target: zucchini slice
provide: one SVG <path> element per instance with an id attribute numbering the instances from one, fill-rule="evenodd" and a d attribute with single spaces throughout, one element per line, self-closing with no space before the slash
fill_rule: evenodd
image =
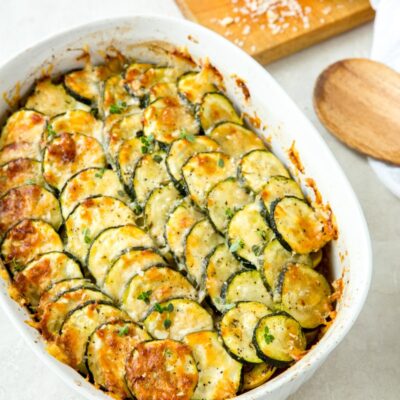
<path id="1" fill-rule="evenodd" d="M 195 399 L 228 399 L 233 398 L 240 389 L 241 381 L 242 364 L 232 358 L 224 348 L 217 333 L 212 331 L 203 331 L 189 334 L 184 338 L 184 342 L 191 348 L 193 356 L 199 368 L 199 381 L 192 398 Z"/>
<path id="2" fill-rule="evenodd" d="M 294 319 L 285 313 L 273 313 L 262 318 L 257 325 L 254 331 L 254 345 L 257 350 L 257 354 L 264 360 L 272 365 L 279 367 L 283 367 L 298 359 L 304 354 L 306 347 L 306 339 L 299 323 Z"/>
<path id="3" fill-rule="evenodd" d="M 272 203 L 278 199 L 288 196 L 293 196 L 302 199 L 304 198 L 303 194 L 299 185 L 293 180 L 287 177 L 283 176 L 272 176 L 264 186 L 260 193 L 265 209 L 269 214 L 271 207 Z"/>
<path id="4" fill-rule="evenodd" d="M 43 311 L 40 320 L 40 331 L 46 341 L 55 340 L 59 333 L 62 325 L 68 314 L 73 310 L 85 304 L 90 301 L 93 301 L 112 304 L 112 300 L 98 289 L 94 288 L 81 287 L 72 289 L 62 294 L 56 301 L 49 303 Z"/>
<path id="5" fill-rule="evenodd" d="M 10 189 L 27 184 L 44 185 L 44 182 L 41 171 L 41 163 L 38 161 L 26 158 L 21 158 L 10 161 L 0 167 L 0 196 L 4 194 Z"/>
<path id="6" fill-rule="evenodd" d="M 94 283 L 92 283 L 89 279 L 83 278 L 74 278 L 70 279 L 66 279 L 55 283 L 45 290 L 41 296 L 39 304 L 36 310 L 36 315 L 40 318 L 48 304 L 52 303 L 56 301 L 65 293 L 72 290 L 76 290 L 85 288 L 92 289 L 97 289 Z"/>
<path id="7" fill-rule="evenodd" d="M 213 186 L 219 182 L 235 175 L 236 171 L 235 167 L 228 155 L 220 152 L 208 152 L 206 153 L 199 153 L 191 157 L 185 164 L 182 169 L 184 180 L 188 191 L 192 200 L 199 206 L 205 208 L 208 193 Z"/>
<path id="8" fill-rule="evenodd" d="M 90 301 L 82 306 L 74 309 L 67 316 L 60 329 L 60 336 L 57 341 L 59 345 L 64 352 L 67 364 L 80 372 L 85 373 L 86 369 L 84 356 L 88 340 L 90 336 L 96 328 L 105 323 L 117 320 L 130 320 L 127 314 L 111 304 L 94 301 Z"/>
<path id="9" fill-rule="evenodd" d="M 279 280 L 280 284 L 278 289 L 281 297 L 281 302 L 278 307 L 289 314 L 298 321 L 303 328 L 310 329 L 316 328 L 320 325 L 325 323 L 332 309 L 331 289 L 326 279 L 323 275 L 308 267 L 300 264 L 289 264 L 281 273 Z"/>
<path id="10" fill-rule="evenodd" d="M 259 271 L 255 270 L 243 270 L 237 272 L 229 278 L 227 282 L 224 285 L 221 292 L 222 298 L 226 305 L 229 305 L 244 301 L 256 301 L 264 304 L 269 308 L 273 308 L 273 302 L 270 293 L 264 285 Z"/>
<path id="11" fill-rule="evenodd" d="M 92 334 L 89 339 L 86 350 L 86 360 L 87 368 L 95 384 L 118 398 L 124 399 L 131 397 L 125 382 L 125 366 L 127 358 L 138 343 L 150 340 L 151 338 L 141 327 L 134 323 L 129 321 L 116 321 L 106 323 L 97 328 Z"/>
<path id="12" fill-rule="evenodd" d="M 181 297 L 196 300 L 197 296 L 197 292 L 187 279 L 180 273 L 167 267 L 157 266 L 149 268 L 142 273 L 134 276 L 128 284 L 123 295 L 122 302 L 122 307 L 130 316 L 135 321 L 139 321 L 144 318 L 152 306 L 158 303 L 164 302 L 172 297 Z M 142 300 L 146 292 L 146 301 Z"/>
<path id="13" fill-rule="evenodd" d="M 160 98 L 167 97 L 177 97 L 178 93 L 177 87 L 175 83 L 161 82 L 159 82 L 152 86 L 149 90 L 149 103 L 151 103 Z"/>
<path id="14" fill-rule="evenodd" d="M 101 106 L 102 112 L 106 117 L 113 114 L 124 114 L 130 111 L 134 110 L 138 108 L 138 102 L 134 97 L 130 96 L 125 87 L 125 82 L 121 75 L 115 75 L 108 78 L 104 83 L 102 102 Z"/>
<path id="15" fill-rule="evenodd" d="M 310 255 L 304 255 L 296 254 L 285 249 L 277 239 L 273 239 L 264 249 L 263 256 L 263 264 L 260 270 L 265 284 L 271 289 L 275 299 L 277 296 L 276 289 L 277 289 L 279 277 L 287 263 L 301 263 L 312 267 L 313 263 Z"/>
<path id="16" fill-rule="evenodd" d="M 29 143 L 33 146 L 39 147 L 44 130 L 45 131 L 48 119 L 46 116 L 41 113 L 31 110 L 22 109 L 17 111 L 10 116 L 2 130 L 0 140 L 0 148 L 13 143 L 18 143 L 23 141 Z"/>
<path id="17" fill-rule="evenodd" d="M 213 319 L 209 313 L 195 301 L 186 299 L 174 299 L 169 301 L 159 304 L 156 309 L 153 309 L 144 321 L 144 326 L 149 333 L 156 339 L 172 339 L 180 341 L 188 334 L 200 331 L 213 329 Z"/>
<path id="18" fill-rule="evenodd" d="M 188 72 L 180 76 L 178 83 L 179 94 L 193 104 L 200 104 L 205 94 L 209 92 L 215 92 L 222 84 L 222 78 L 210 64 L 205 64 L 199 72 Z"/>
<path id="19" fill-rule="evenodd" d="M 132 210 L 121 201 L 111 197 L 103 196 L 92 198 L 86 199 L 77 206 L 69 215 L 65 223 L 67 242 L 66 248 L 76 257 L 82 262 L 84 262 L 90 246 L 93 241 L 101 231 L 110 227 L 128 224 L 133 224 L 135 220 L 135 216 Z"/>
<path id="20" fill-rule="evenodd" d="M 120 147 L 125 140 L 128 140 L 137 136 L 139 132 L 141 132 L 143 128 L 142 117 L 142 111 L 138 111 L 127 115 L 119 119 L 108 129 L 104 130 L 104 138 L 108 152 L 112 160 L 116 159 Z"/>
<path id="21" fill-rule="evenodd" d="M 262 214 L 262 210 L 258 201 L 247 205 L 235 213 L 228 225 L 227 234 L 230 250 L 245 263 L 257 267 L 259 266 L 263 248 L 271 239 L 273 234 Z"/>
<path id="22" fill-rule="evenodd" d="M 89 168 L 80 172 L 79 172 L 66 182 L 60 194 L 60 200 L 62 211 L 64 218 L 67 218 L 76 205 L 86 198 L 102 195 L 116 198 L 126 203 L 130 203 L 130 198 L 126 193 L 117 175 L 114 171 L 107 169 L 93 168 Z"/>
<path id="23" fill-rule="evenodd" d="M 219 145 L 213 140 L 206 136 L 189 136 L 175 140 L 172 144 L 169 149 L 166 161 L 168 171 L 173 181 L 179 182 L 183 179 L 182 168 L 187 161 L 194 155 L 198 153 L 217 151 L 219 150 Z"/>
<path id="24" fill-rule="evenodd" d="M 185 243 L 185 237 L 195 223 L 204 217 L 186 198 L 178 204 L 169 216 L 165 228 L 165 233 L 166 241 L 170 249 L 174 254 L 177 259 L 181 259 L 184 255 Z"/>
<path id="25" fill-rule="evenodd" d="M 62 84 L 55 84 L 49 79 L 45 79 L 38 82 L 35 87 L 33 94 L 27 99 L 25 106 L 26 108 L 35 110 L 51 117 L 64 113 L 69 110 L 77 109 L 81 109 L 86 111 L 90 111 L 90 107 L 76 100 L 68 94 Z"/>
<path id="26" fill-rule="evenodd" d="M 256 349 L 253 343 L 253 333 L 259 320 L 263 317 L 271 313 L 270 309 L 263 303 L 252 301 L 247 302 L 240 302 L 224 314 L 220 326 L 220 333 L 224 343 L 230 354 L 239 361 L 256 364 L 263 363 L 257 354 Z"/>
<path id="27" fill-rule="evenodd" d="M 87 261 L 87 266 L 90 272 L 96 280 L 96 281 L 101 287 L 107 272 L 110 268 L 115 260 L 121 255 L 124 250 L 133 247 L 153 247 L 153 242 L 147 233 L 133 224 L 128 225 L 118 226 L 107 228 L 100 232 L 91 245 L 89 251 Z"/>
<path id="28" fill-rule="evenodd" d="M 63 245 L 60 237 L 53 227 L 44 221 L 40 220 L 25 219 L 15 225 L 7 232 L 1 245 L 1 254 L 4 260 L 12 274 L 22 270 L 28 262 L 38 255 L 44 253 L 63 250 Z"/>
<path id="29" fill-rule="evenodd" d="M 258 149 L 265 150 L 265 146 L 262 140 L 252 131 L 236 123 L 230 122 L 226 122 L 217 125 L 208 135 L 219 144 L 223 152 L 234 158 L 235 160 L 239 160 L 243 155 Z"/>
<path id="30" fill-rule="evenodd" d="M 137 163 L 143 155 L 142 149 L 144 150 L 145 148 L 141 138 L 135 137 L 127 140 L 122 143 L 119 148 L 117 158 L 117 167 L 120 177 L 120 178 L 128 191 L 131 192 L 132 188 L 132 183 L 133 173 Z"/>
<path id="31" fill-rule="evenodd" d="M 159 247 L 165 247 L 166 243 L 165 237 L 164 235 L 165 227 L 168 217 L 172 210 L 176 207 L 177 203 L 181 198 L 180 194 L 173 184 L 169 183 L 153 190 L 147 200 L 144 210 L 145 224 L 151 236 Z"/>
<path id="32" fill-rule="evenodd" d="M 14 225 L 24 219 L 41 219 L 50 224 L 57 230 L 62 225 L 62 217 L 59 203 L 57 199 L 52 193 L 40 186 L 28 184 L 11 189 L 0 198 L 0 237 Z"/>
<path id="33" fill-rule="evenodd" d="M 318 251 L 334 237 L 332 221 L 307 204 L 304 200 L 291 196 L 276 200 L 271 207 L 271 225 L 275 232 L 278 239 L 285 248 L 300 254 L 305 254 Z"/>
<path id="34" fill-rule="evenodd" d="M 97 105 L 100 97 L 100 93 L 99 82 L 98 77 L 96 73 L 96 69 L 90 65 L 86 65 L 88 66 L 80 70 L 76 70 L 64 75 L 64 85 L 68 93 L 79 101 L 86 104 L 91 105 Z"/>
<path id="35" fill-rule="evenodd" d="M 281 176 L 290 177 L 289 173 L 279 159 L 272 153 L 266 150 L 253 150 L 242 157 L 239 168 L 239 173 L 245 184 L 256 193 L 260 192 L 264 185 L 266 184 L 270 177 L 278 175 Z"/>
<path id="36" fill-rule="evenodd" d="M 216 228 L 219 232 L 224 233 L 234 213 L 242 208 L 246 205 L 254 201 L 254 197 L 249 190 L 241 186 L 239 182 L 234 178 L 229 178 L 216 184 L 210 191 L 207 198 L 207 209 L 209 217 Z"/>
<path id="37" fill-rule="evenodd" d="M 166 167 L 165 161 L 166 153 L 162 151 L 151 154 L 144 154 L 137 163 L 134 170 L 132 182 L 132 191 L 137 203 L 143 207 L 151 192 L 158 187 L 169 182 L 169 176 Z"/>
<path id="38" fill-rule="evenodd" d="M 205 285 L 207 293 L 209 296 L 212 303 L 218 311 L 223 312 L 225 309 L 224 301 L 221 296 L 221 291 L 224 284 L 228 279 L 231 276 L 243 268 L 242 264 L 232 255 L 225 243 L 222 243 L 217 246 L 209 256 L 207 262 L 205 274 Z"/>
<path id="39" fill-rule="evenodd" d="M 200 288 L 204 277 L 204 269 L 206 265 L 207 257 L 214 249 L 218 245 L 222 243 L 225 239 L 218 233 L 217 233 L 208 219 L 204 219 L 194 224 L 185 239 L 185 266 L 192 281 L 195 282 L 196 286 Z"/>
<path id="40" fill-rule="evenodd" d="M 260 364 L 256 364 L 249 370 L 244 372 L 243 377 L 243 382 L 242 391 L 247 391 L 255 388 L 261 385 L 269 380 L 275 372 L 278 369 L 266 363 L 262 363 Z"/>
<path id="41" fill-rule="evenodd" d="M 144 132 L 146 136 L 154 137 L 158 141 L 165 144 L 170 144 L 183 133 L 186 135 L 198 135 L 200 128 L 198 122 L 189 108 L 180 103 L 178 98 L 169 97 L 165 97 L 157 100 L 150 104 L 144 111 L 143 119 L 144 128 Z"/>
<path id="42" fill-rule="evenodd" d="M 149 93 L 150 88 L 159 83 L 175 83 L 178 76 L 178 70 L 172 67 L 157 66 L 146 64 L 137 64 L 135 63 L 128 67 L 125 73 L 125 83 L 130 94 L 138 98 L 141 98 Z"/>
<path id="43" fill-rule="evenodd" d="M 60 191 L 69 178 L 78 172 L 89 167 L 106 168 L 106 159 L 102 147 L 99 142 L 95 139 L 82 134 L 70 134 L 64 133 L 52 139 L 50 143 L 45 147 L 43 158 L 43 175 L 48 184 Z"/>
<path id="44" fill-rule="evenodd" d="M 20 141 L 18 142 L 14 142 L 7 145 L 3 147 L 0 151 L 0 165 L 2 165 L 16 159 L 23 158 L 35 159 L 40 161 L 42 156 L 40 148 L 37 144 L 24 141 Z"/>
<path id="45" fill-rule="evenodd" d="M 156 340 L 140 343 L 136 347 L 127 361 L 126 368 L 126 380 L 131 393 L 138 399 L 180 399 L 184 400 L 196 398 L 193 394 L 199 379 L 196 364 L 188 347 L 182 343 L 167 339 L 165 340 Z"/>
<path id="46" fill-rule="evenodd" d="M 39 256 L 29 263 L 26 266 L 22 271 L 17 273 L 14 278 L 15 285 L 21 293 L 23 293 L 29 304 L 34 307 L 38 305 L 42 293 L 54 283 L 67 279 L 83 277 L 79 264 L 64 253 L 60 252 L 50 252 Z"/>
<path id="47" fill-rule="evenodd" d="M 117 257 L 105 275 L 103 286 L 106 293 L 110 295 L 115 300 L 119 301 L 121 300 L 127 285 L 134 276 L 142 273 L 147 269 L 154 266 L 167 266 L 164 259 L 154 248 L 132 247 L 124 250 L 121 255 Z"/>
<path id="48" fill-rule="evenodd" d="M 77 133 L 92 137 L 96 139 L 100 142 L 102 142 L 102 122 L 98 120 L 94 117 L 92 113 L 86 111 L 80 110 L 72 110 L 62 114 L 58 115 L 51 119 L 50 123 L 53 130 L 56 134 L 67 133 Z"/>
<path id="49" fill-rule="evenodd" d="M 229 121 L 234 123 L 241 124 L 243 123 L 241 117 L 237 113 L 233 105 L 229 99 L 221 93 L 215 92 L 210 92 L 212 93 L 207 93 L 203 96 L 199 111 L 199 119 L 204 132 L 206 132 L 217 124 L 223 122 Z"/>

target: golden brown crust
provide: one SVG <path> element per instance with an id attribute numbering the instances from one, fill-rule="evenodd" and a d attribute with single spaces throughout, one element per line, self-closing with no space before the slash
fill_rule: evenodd
<path id="1" fill-rule="evenodd" d="M 126 369 L 126 375 L 129 387 L 134 393 L 138 400 L 190 400 L 198 381 L 198 375 L 192 357 L 190 348 L 184 344 L 170 340 L 161 340 L 138 344 L 127 362 Z M 187 360 L 191 360 L 194 368 L 187 369 Z"/>

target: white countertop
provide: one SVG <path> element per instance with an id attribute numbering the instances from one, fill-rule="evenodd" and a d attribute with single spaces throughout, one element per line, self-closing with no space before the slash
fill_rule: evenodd
<path id="1" fill-rule="evenodd" d="M 364 158 L 347 149 L 327 133 L 317 120 L 312 107 L 312 93 L 314 82 L 320 71 L 332 62 L 348 57 L 368 57 L 372 34 L 372 25 L 369 24 L 270 65 L 268 69 L 316 126 L 343 168 L 359 198 L 365 213 L 372 237 L 374 256 L 374 273 L 371 290 L 365 307 L 353 329 L 311 380 L 292 396 L 290 400 L 400 400 L 400 343 L 399 339 L 400 321 L 400 201 L 390 194 L 378 180 Z M 93 20 L 136 13 L 154 13 L 173 16 L 181 16 L 173 0 L 82 0 L 78 1 L 64 0 L 1 0 L 0 5 L 0 64 L 25 48 L 54 33 Z M 0 400 L 22 400 L 36 398 L 43 400 L 84 400 L 44 366 L 23 341 L 6 317 L 0 313 Z"/>

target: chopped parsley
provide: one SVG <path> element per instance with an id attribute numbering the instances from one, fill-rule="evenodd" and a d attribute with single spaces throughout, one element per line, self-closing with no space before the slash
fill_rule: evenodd
<path id="1" fill-rule="evenodd" d="M 156 303 L 154 307 L 154 310 L 160 313 L 167 312 L 172 312 L 174 309 L 174 307 L 172 303 L 170 303 L 166 306 L 164 307 L 162 306 L 158 303 Z"/>
<path id="2" fill-rule="evenodd" d="M 34 179 L 29 179 L 25 181 L 25 184 L 30 185 L 31 185 L 36 183 Z"/>
<path id="3" fill-rule="evenodd" d="M 107 169 L 103 167 L 103 168 L 100 169 L 100 170 L 95 173 L 95 177 L 98 178 L 102 178 L 106 170 Z"/>
<path id="4" fill-rule="evenodd" d="M 257 229 L 257 232 L 263 240 L 266 240 L 267 238 L 267 232 L 263 230 Z"/>
<path id="5" fill-rule="evenodd" d="M 57 135 L 57 133 L 49 123 L 47 126 L 47 134 L 48 138 L 52 139 L 53 138 Z"/>
<path id="6" fill-rule="evenodd" d="M 117 193 L 119 196 L 124 197 L 126 195 L 125 191 L 121 190 L 118 190 Z"/>
<path id="7" fill-rule="evenodd" d="M 223 168 L 225 164 L 224 160 L 221 158 L 218 160 L 218 167 Z"/>
<path id="8" fill-rule="evenodd" d="M 126 325 L 122 327 L 118 330 L 118 336 L 123 337 L 121 336 L 126 336 L 129 332 L 129 327 L 130 326 Z"/>
<path id="9" fill-rule="evenodd" d="M 150 302 L 150 296 L 152 292 L 152 290 L 148 290 L 150 291 L 145 291 L 141 293 L 140 294 L 137 298 L 138 299 L 143 301 L 147 304 L 151 303 Z"/>
<path id="10" fill-rule="evenodd" d="M 182 139 L 186 139 L 188 141 L 192 143 L 195 142 L 195 135 L 194 135 L 190 133 L 188 133 L 184 131 L 181 132 L 179 137 Z"/>
<path id="11" fill-rule="evenodd" d="M 90 230 L 87 228 L 86 227 L 83 231 L 84 236 L 84 240 L 86 244 L 90 244 L 91 243 Z"/>
<path id="12" fill-rule="evenodd" d="M 168 318 L 164 320 L 163 324 L 166 329 L 170 328 L 171 324 L 171 320 Z"/>
<path id="13" fill-rule="evenodd" d="M 124 111 L 126 110 L 127 106 L 126 102 L 119 100 L 118 101 L 110 106 L 109 110 L 111 114 L 120 114 Z"/>
<path id="14" fill-rule="evenodd" d="M 153 160 L 158 163 L 161 163 L 163 159 L 161 156 L 156 154 L 156 155 L 153 156 Z"/>
<path id="15" fill-rule="evenodd" d="M 266 343 L 267 344 L 268 344 L 272 343 L 275 339 L 275 337 L 271 334 L 269 329 L 267 325 L 264 330 L 264 339 Z"/>
<path id="16" fill-rule="evenodd" d="M 23 265 L 18 262 L 14 257 L 11 261 L 12 268 L 16 271 L 21 271 L 24 267 Z"/>
<path id="17" fill-rule="evenodd" d="M 225 214 L 230 220 L 233 217 L 234 213 L 234 211 L 230 208 L 226 208 L 225 210 Z"/>
<path id="18" fill-rule="evenodd" d="M 262 245 L 254 245 L 252 246 L 252 250 L 254 254 L 254 255 L 259 256 L 262 254 L 262 249 L 263 251 Z"/>
<path id="19" fill-rule="evenodd" d="M 239 239 L 238 239 L 230 245 L 230 248 L 229 248 L 231 252 L 235 252 L 240 249 L 244 247 L 244 243 L 243 240 Z"/>
<path id="20" fill-rule="evenodd" d="M 143 210 L 141 206 L 137 203 L 132 203 L 131 207 L 136 215 L 140 215 L 141 214 Z"/>
<path id="21" fill-rule="evenodd" d="M 141 139 L 142 145 L 141 150 L 142 154 L 144 154 L 151 153 L 154 149 L 154 137 L 152 134 L 148 136 L 141 136 L 140 141 Z"/>

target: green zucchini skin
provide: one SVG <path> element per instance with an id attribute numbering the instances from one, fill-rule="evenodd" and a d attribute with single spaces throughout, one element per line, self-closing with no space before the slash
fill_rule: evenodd
<path id="1" fill-rule="evenodd" d="M 225 347 L 231 356 L 238 361 L 253 364 L 260 364 L 263 360 L 258 356 L 253 343 L 253 332 L 259 320 L 266 315 L 271 314 L 271 310 L 264 304 L 256 301 L 242 301 L 237 303 L 234 307 L 225 312 L 222 318 L 219 331 L 224 343 Z"/>
<path id="2" fill-rule="evenodd" d="M 272 330 L 271 326 L 268 330 L 268 323 L 273 320 L 281 320 L 281 324 L 287 323 L 291 323 L 297 332 L 290 332 L 290 338 L 292 341 L 296 339 L 298 346 L 296 350 L 302 353 L 306 350 L 306 339 L 299 323 L 287 313 L 283 312 L 274 312 L 274 313 L 267 315 L 260 319 L 254 330 L 253 339 L 253 344 L 256 349 L 258 356 L 266 362 L 273 366 L 283 368 L 281 367 L 286 367 L 296 360 L 289 355 L 290 359 L 283 359 L 286 358 L 275 354 L 272 348 L 267 352 L 264 346 L 269 344 L 274 343 L 276 339 L 274 334 L 281 334 L 284 329 L 289 330 L 285 325 L 277 331 Z M 279 339 L 279 343 L 276 344 L 278 348 L 276 352 L 285 352 L 285 349 L 280 349 L 281 342 Z M 267 339 L 272 342 L 266 344 L 266 338 Z"/>
<path id="3" fill-rule="evenodd" d="M 80 102 L 89 105 L 89 106 L 97 104 L 99 96 L 99 89 L 96 81 L 91 83 L 95 86 L 95 93 L 91 93 L 88 97 L 88 93 L 83 93 L 84 89 L 80 90 L 76 87 L 77 86 L 73 87 L 73 82 L 71 77 L 84 74 L 85 84 L 89 85 L 91 79 L 95 80 L 94 72 L 92 68 L 90 70 L 86 69 L 76 69 L 71 71 L 64 76 L 63 83 L 66 92 Z M 82 77 L 78 78 L 78 79 L 82 80 Z M 90 74 L 94 74 L 91 77 Z M 86 72 L 86 78 L 85 76 Z"/>

